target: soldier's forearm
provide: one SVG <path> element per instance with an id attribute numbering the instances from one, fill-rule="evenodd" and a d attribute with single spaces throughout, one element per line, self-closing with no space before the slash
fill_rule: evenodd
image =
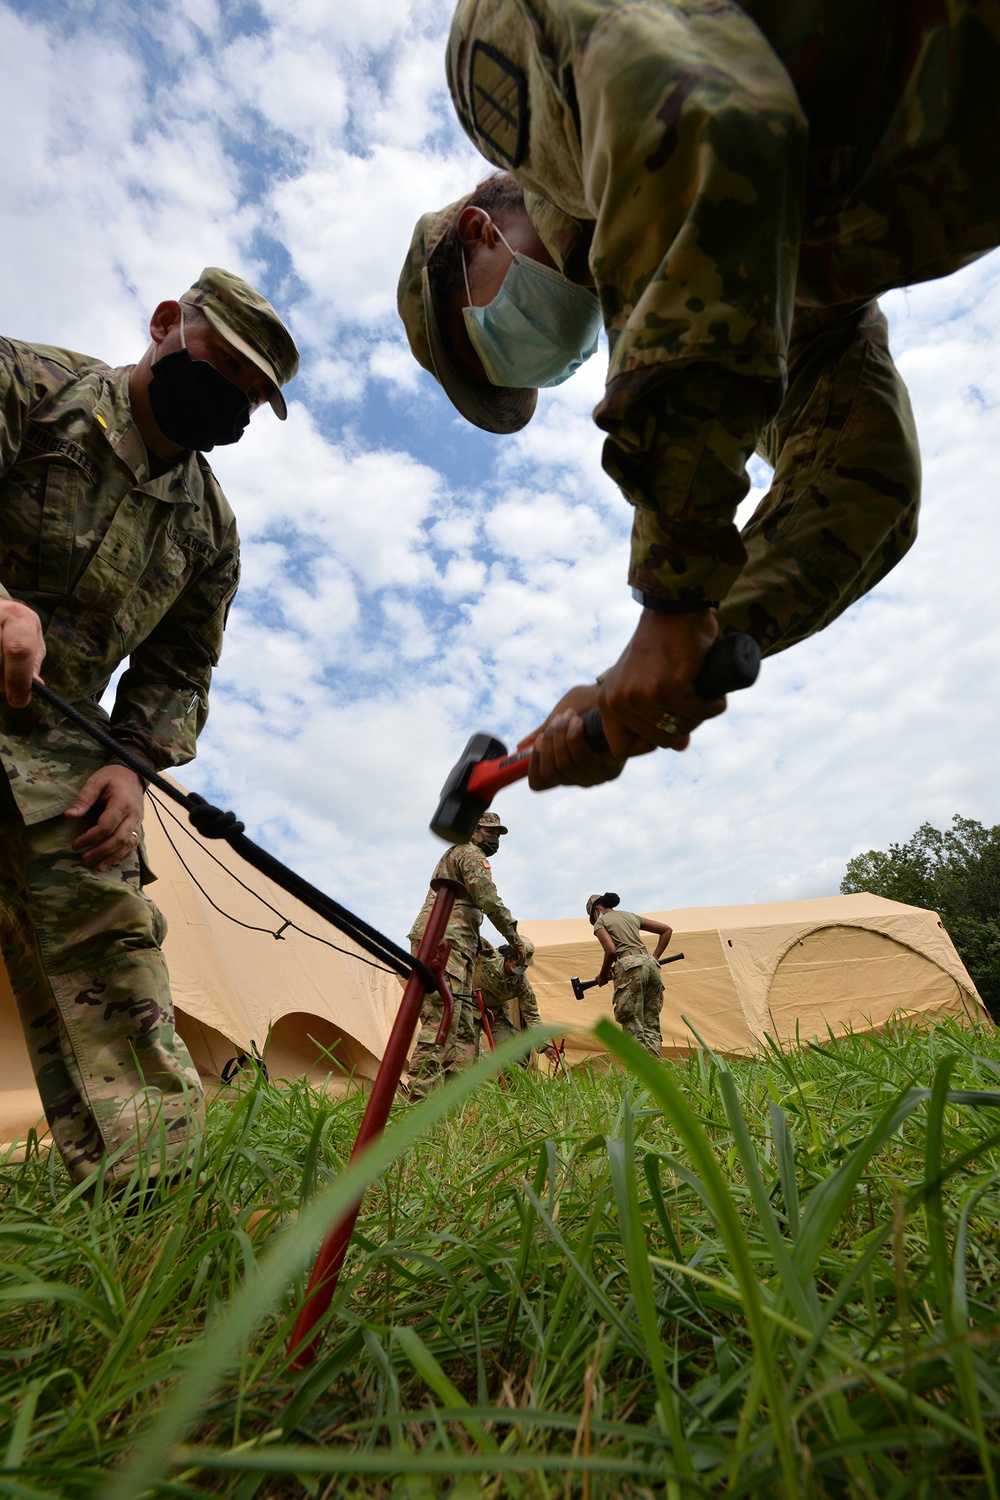
<path id="1" fill-rule="evenodd" d="M 752 381 L 711 366 L 692 366 L 657 385 L 629 406 L 604 445 L 603 465 L 635 506 L 629 583 L 655 607 L 655 601 L 704 607 L 722 600 L 743 567 L 746 555 L 733 519 L 749 485 L 745 464 L 758 442 L 770 400 L 777 395 L 763 382 Z"/>

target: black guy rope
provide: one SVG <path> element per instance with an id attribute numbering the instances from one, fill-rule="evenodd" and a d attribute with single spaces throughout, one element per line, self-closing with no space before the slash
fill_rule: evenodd
<path id="1" fill-rule="evenodd" d="M 150 791 L 149 800 L 166 839 L 189 878 L 213 908 L 223 917 L 244 929 L 268 934 L 277 940 L 284 940 L 283 934 L 288 929 L 382 972 L 396 972 L 386 968 L 385 964 L 376 963 L 299 926 L 240 878 L 206 846 L 197 845 L 211 860 L 244 890 L 281 920 L 281 924 L 276 930 L 242 921 L 219 905 L 201 883 L 183 856 L 164 821 L 164 814 L 189 838 L 198 844 L 189 828 Z"/>
<path id="2" fill-rule="evenodd" d="M 145 784 L 155 785 L 165 796 L 184 807 L 194 828 L 205 838 L 225 840 L 246 862 L 396 972 L 405 977 L 415 972 L 429 993 L 436 990 L 438 981 L 432 970 L 372 926 L 311 884 L 245 835 L 245 826 L 232 811 L 223 811 L 196 793 L 184 793 L 156 772 L 103 729 L 92 723 L 36 677 L 32 683 L 32 692 L 99 744 L 118 762 L 135 772 Z"/>

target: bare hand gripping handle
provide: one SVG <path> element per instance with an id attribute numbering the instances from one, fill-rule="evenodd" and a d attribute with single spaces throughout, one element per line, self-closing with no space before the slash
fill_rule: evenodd
<path id="1" fill-rule="evenodd" d="M 484 733 L 472 736 L 443 786 L 438 806 L 430 827 L 435 834 L 451 844 L 467 841 L 498 790 L 527 774 L 533 750 L 531 746 L 508 755 L 504 743 Z M 745 634 L 733 634 L 715 642 L 706 655 L 694 685 L 697 696 L 708 699 L 751 686 L 758 675 L 761 649 L 753 638 Z M 591 748 L 603 754 L 608 748 L 599 711 L 595 706 L 583 716 L 584 733 Z"/>
<path id="2" fill-rule="evenodd" d="M 717 640 L 707 652 L 694 685 L 695 695 L 706 700 L 722 696 L 752 686 L 758 676 L 761 658 L 760 647 L 754 638 L 746 634 L 738 633 Z M 600 754 L 609 748 L 604 732 L 599 709 L 595 706 L 583 715 L 584 732 L 588 745 Z"/>

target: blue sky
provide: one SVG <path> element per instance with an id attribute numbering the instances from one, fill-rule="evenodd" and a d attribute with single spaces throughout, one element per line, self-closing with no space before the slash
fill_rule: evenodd
<path id="1" fill-rule="evenodd" d="M 470 430 L 410 358 L 394 308 L 395 283 L 417 214 L 453 199 L 486 170 L 453 120 L 442 71 L 449 5 L 433 0 L 262 0 L 262 4 L 0 3 L 7 112 L 19 127 L 0 163 L 6 213 L 0 292 L 3 332 L 128 364 L 143 352 L 152 307 L 187 287 L 205 264 L 222 264 L 253 279 L 285 314 L 303 350 L 285 425 L 261 412 L 241 444 L 211 456 L 242 525 L 245 570 L 199 756 L 182 779 L 240 812 L 255 836 L 333 894 L 401 939 L 421 902 L 440 847 L 426 830 L 441 782 L 471 732 L 482 727 L 513 741 L 540 719 L 565 688 L 609 666 L 629 637 L 637 614 L 625 584 L 630 510 L 600 470 L 600 436 L 589 419 L 605 374 L 601 354 L 567 385 L 543 394 L 535 420 L 514 440 Z M 883 585 L 827 632 L 766 666 L 760 684 L 697 736 L 687 754 L 647 756 L 608 788 L 534 795 L 514 787 L 498 802 L 512 830 L 493 866 L 501 892 L 519 918 L 577 915 L 589 891 L 612 886 L 636 909 L 773 900 L 835 892 L 849 856 L 960 812 L 990 823 L 1000 820 L 996 775 L 998 471 L 996 335 L 1000 324 L 1000 266 L 993 256 L 950 280 L 887 298 L 897 359 L 911 387 L 925 455 L 923 531 L 914 552 Z"/>

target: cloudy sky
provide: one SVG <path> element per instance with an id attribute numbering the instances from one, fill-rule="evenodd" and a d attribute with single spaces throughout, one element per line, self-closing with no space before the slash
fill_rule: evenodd
<path id="1" fill-rule="evenodd" d="M 601 356 L 560 389 L 542 394 L 536 418 L 518 438 L 496 439 L 467 427 L 410 357 L 394 309 L 395 282 L 416 216 L 465 192 L 484 166 L 454 122 L 442 74 L 448 0 L 100 0 L 0 0 L 8 144 L 0 159 L 6 230 L 0 245 L 0 326 L 7 335 L 84 350 L 118 365 L 141 355 L 153 306 L 189 286 L 205 264 L 222 264 L 251 278 L 285 314 L 304 356 L 283 426 L 265 409 L 240 444 L 211 457 L 241 522 L 245 581 L 231 620 L 198 761 L 182 773 L 187 784 L 240 811 L 253 835 L 335 896 L 402 939 L 442 847 L 426 830 L 443 778 L 471 732 L 486 728 L 514 744 L 573 682 L 589 680 L 617 657 L 637 618 L 625 581 L 630 510 L 599 468 L 600 438 L 589 417 L 604 380 Z M 589 891 L 612 886 L 633 909 L 750 902 L 835 893 L 849 856 L 960 814 L 1000 822 L 995 707 L 1000 670 L 996 616 L 1000 262 L 990 257 L 954 279 L 888 298 L 895 350 L 917 408 L 926 471 L 921 540 L 880 589 L 824 634 L 766 665 L 758 686 L 697 735 L 689 752 L 635 760 L 617 783 L 587 792 L 507 790 L 498 804 L 512 830 L 493 866 L 502 895 L 520 918 L 578 915 Z"/>

